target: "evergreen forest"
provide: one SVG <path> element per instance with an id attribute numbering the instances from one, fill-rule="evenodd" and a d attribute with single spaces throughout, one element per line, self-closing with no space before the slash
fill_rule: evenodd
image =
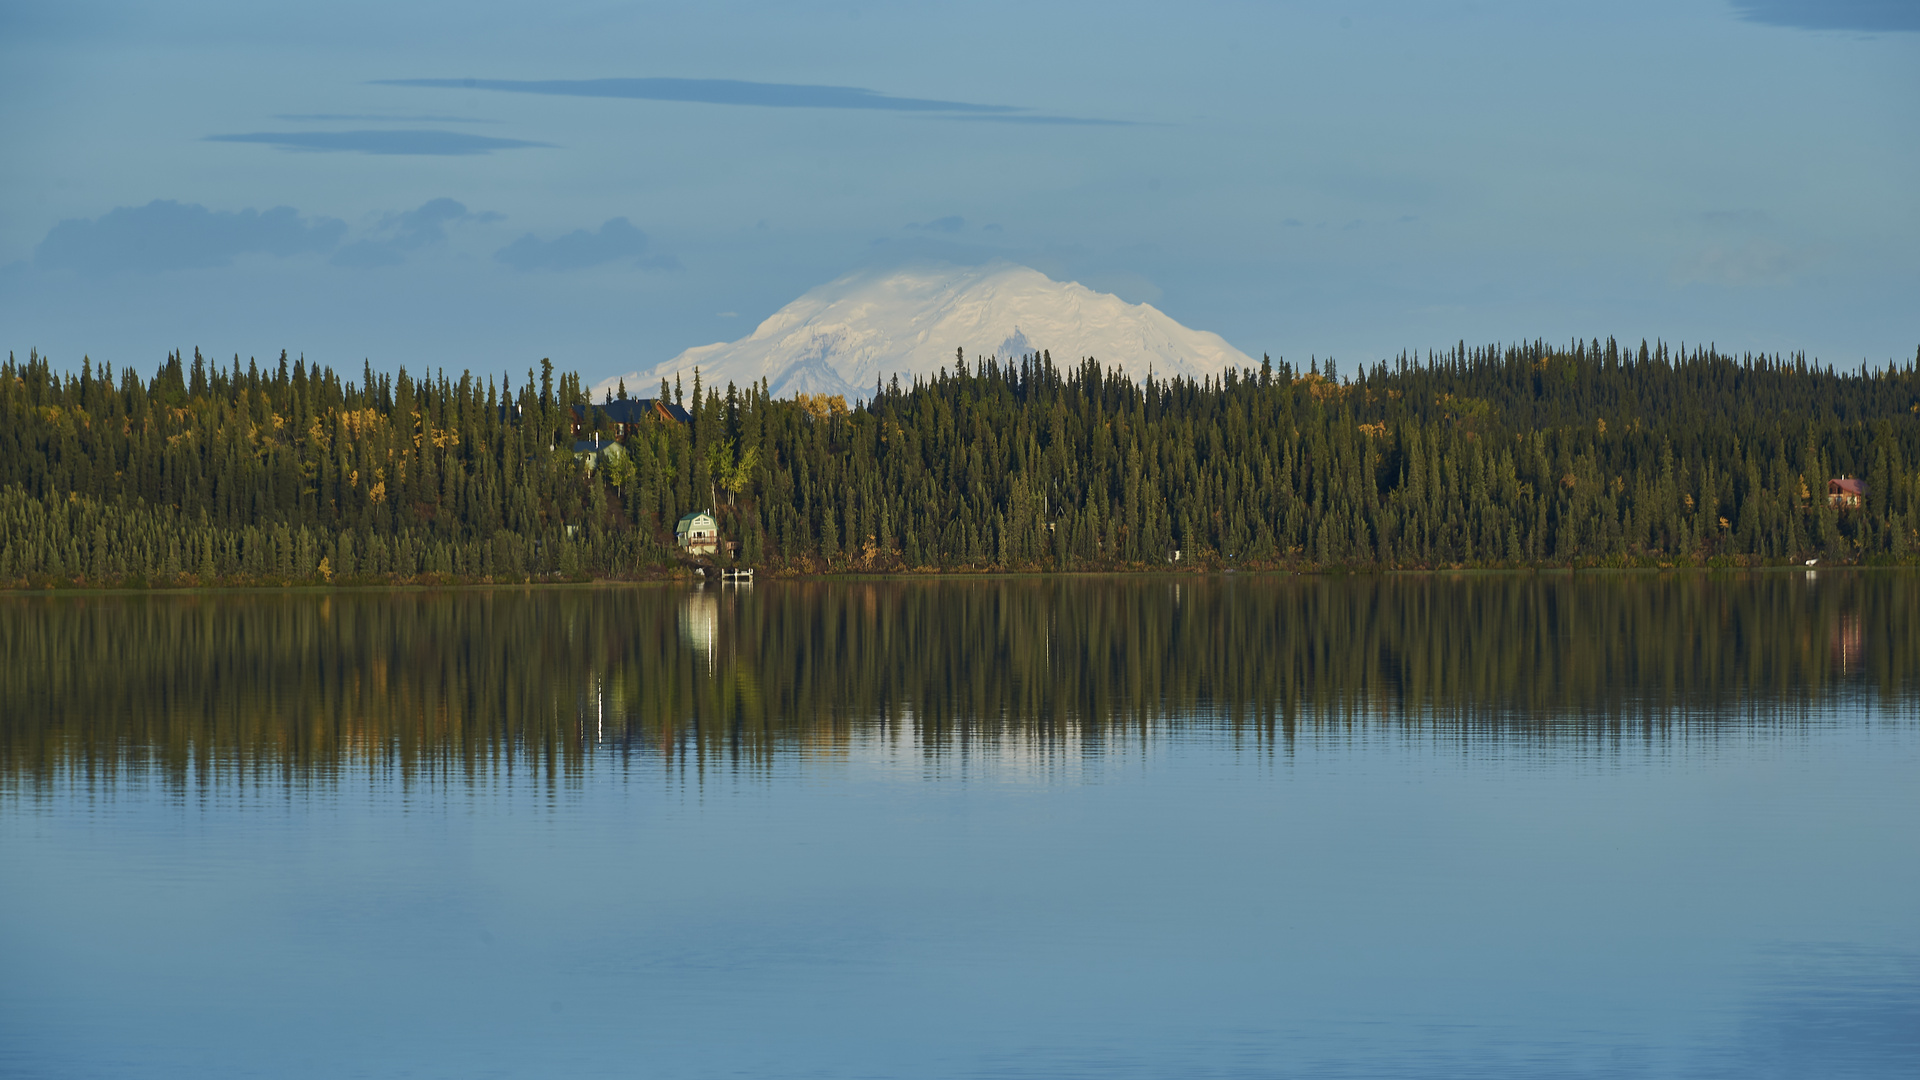
<path id="1" fill-rule="evenodd" d="M 644 578 L 686 571 L 673 526 L 687 512 L 711 508 L 729 542 L 716 556 L 772 573 L 1270 568 L 1291 570 L 1785 565 L 1805 561 L 1906 564 L 1920 551 L 1920 354 L 1912 364 L 1838 371 L 1800 356 L 1746 355 L 1607 340 L 1457 347 L 1341 372 L 1316 360 L 1304 371 L 1272 359 L 1214 380 L 1124 379 L 1090 359 L 1062 367 L 1046 355 L 956 362 L 933 377 L 876 386 L 869 398 L 770 397 L 766 385 L 663 387 L 689 422 L 661 413 L 619 430 L 573 375 L 545 361 L 519 378 L 362 370 L 358 379 L 282 354 L 274 364 L 171 355 L 148 377 L 130 368 L 59 370 L 38 353 L 0 365 L 0 587 L 506 582 Z M 574 442 L 596 434 L 624 447 L 589 467 Z M 1829 479 L 1862 480 L 1859 504 L 1828 499 Z"/>

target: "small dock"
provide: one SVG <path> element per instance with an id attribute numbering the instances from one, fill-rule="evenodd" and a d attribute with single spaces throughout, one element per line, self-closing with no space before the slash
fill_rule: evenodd
<path id="1" fill-rule="evenodd" d="M 705 561 L 688 559 L 683 561 L 690 565 L 696 574 L 707 580 L 718 580 L 723 583 L 752 583 L 754 576 L 753 568 L 720 567 Z"/>

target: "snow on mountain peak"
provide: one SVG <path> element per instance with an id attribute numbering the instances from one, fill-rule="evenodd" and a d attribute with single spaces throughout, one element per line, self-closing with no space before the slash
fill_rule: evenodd
<path id="1" fill-rule="evenodd" d="M 1008 359 L 1047 350 L 1063 368 L 1086 356 L 1137 379 L 1151 371 L 1160 376 L 1217 376 L 1230 366 L 1252 367 L 1254 361 L 1213 333 L 1189 329 L 1148 304 L 1132 304 L 1073 282 L 1055 282 L 1032 268 L 1004 263 L 977 267 L 926 267 L 854 273 L 813 289 L 769 317 L 744 339 L 692 348 L 649 371 L 636 371 L 607 380 L 594 389 L 596 398 L 624 377 L 631 393 L 647 394 L 661 379 L 690 378 L 696 365 L 706 386 L 757 384 L 764 377 L 777 398 L 800 392 L 866 397 L 880 381 L 933 374 L 963 350 L 969 362 L 989 354 Z"/>

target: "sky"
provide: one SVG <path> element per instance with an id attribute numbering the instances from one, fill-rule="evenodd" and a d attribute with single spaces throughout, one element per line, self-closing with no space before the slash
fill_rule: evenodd
<path id="1" fill-rule="evenodd" d="M 876 265 L 1013 261 L 1157 308 L 1256 357 L 1336 357 L 1347 366 L 1454 344 L 1619 336 L 1808 355 L 1842 367 L 1914 358 L 1920 332 L 1920 0 L 1617 0 L 1611 3 L 1472 2 L 803 4 L 437 3 L 0 3 L 0 136 L 0 348 L 151 371 L 173 349 L 270 360 L 284 350 L 339 369 L 523 371 L 545 357 L 592 380 L 664 362 L 689 346 L 735 339 L 809 288 Z"/>

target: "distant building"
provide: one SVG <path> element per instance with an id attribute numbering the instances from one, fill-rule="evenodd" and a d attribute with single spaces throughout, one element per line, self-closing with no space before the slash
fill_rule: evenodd
<path id="1" fill-rule="evenodd" d="M 713 554 L 718 546 L 718 532 L 717 521 L 710 510 L 690 512 L 678 521 L 675 532 L 677 545 L 693 554 Z"/>
<path id="2" fill-rule="evenodd" d="M 1843 477 L 1829 480 L 1827 486 L 1827 499 L 1830 506 L 1846 509 L 1857 508 L 1862 505 L 1866 491 L 1866 485 L 1857 479 Z"/>
<path id="3" fill-rule="evenodd" d="M 682 424 L 691 423 L 692 417 L 683 407 L 663 399 L 631 398 L 571 407 L 572 434 L 577 435 L 601 427 L 603 421 L 617 439 L 623 439 L 642 422 L 650 417 L 664 421 Z"/>
<path id="4" fill-rule="evenodd" d="M 587 471 L 591 472 L 605 459 L 626 456 L 626 449 L 614 440 L 596 437 L 577 441 L 573 444 L 572 452 L 576 459 L 583 461 Z"/>

